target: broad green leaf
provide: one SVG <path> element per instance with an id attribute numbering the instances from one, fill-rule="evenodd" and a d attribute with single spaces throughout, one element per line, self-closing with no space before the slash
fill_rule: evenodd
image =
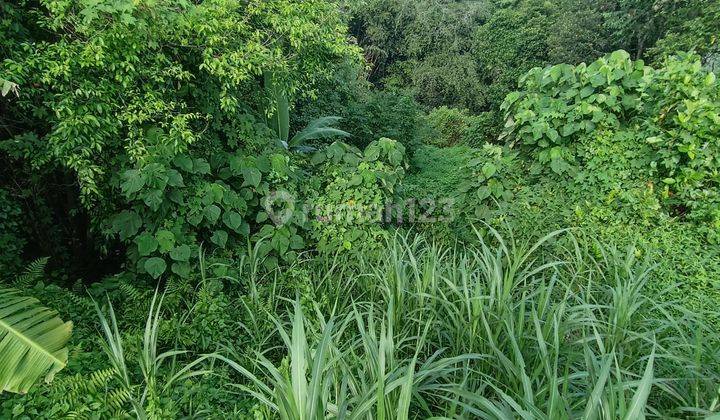
<path id="1" fill-rule="evenodd" d="M 222 203 L 222 199 L 225 192 L 225 188 L 221 185 L 217 183 L 213 183 L 207 186 L 206 197 L 208 201 L 204 204 L 208 205 L 214 203 Z"/>
<path id="2" fill-rule="evenodd" d="M 144 268 L 147 273 L 151 275 L 154 279 L 158 279 L 165 271 L 167 267 L 167 265 L 164 259 L 157 257 L 153 257 L 146 260 L 144 264 Z"/>
<path id="3" fill-rule="evenodd" d="M 312 157 L 310 162 L 314 165 L 318 165 L 324 162 L 326 158 L 326 155 L 324 151 L 317 151 Z"/>
<path id="4" fill-rule="evenodd" d="M 159 251 L 162 253 L 166 253 L 173 249 L 175 245 L 175 235 L 171 231 L 165 230 L 160 230 L 156 233 L 156 237 L 159 247 Z"/>
<path id="5" fill-rule="evenodd" d="M 194 226 L 198 226 L 202 221 L 203 219 L 203 213 L 202 213 L 198 211 L 191 211 L 187 216 L 186 218 L 187 222 Z"/>
<path id="6" fill-rule="evenodd" d="M 270 172 L 272 165 L 268 157 L 263 155 L 259 155 L 254 160 L 254 166 L 262 172 L 265 173 Z M 283 154 L 278 154 L 275 156 L 280 156 L 284 158 L 287 156 Z"/>
<path id="7" fill-rule="evenodd" d="M 482 166 L 482 171 L 486 178 L 490 178 L 491 177 L 495 174 L 497 170 L 496 166 L 493 163 L 489 162 Z"/>
<path id="8" fill-rule="evenodd" d="M 205 217 L 211 224 L 215 224 L 218 220 L 220 216 L 221 212 L 221 209 L 217 206 L 215 205 L 206 206 L 203 213 Z"/>
<path id="9" fill-rule="evenodd" d="M 363 177 L 359 174 L 354 174 L 350 179 L 348 182 L 348 185 L 353 186 L 357 186 L 361 184 L 363 180 Z"/>
<path id="10" fill-rule="evenodd" d="M 142 225 L 142 220 L 135 211 L 125 210 L 115 216 L 112 223 L 114 231 L 119 233 L 120 239 L 124 241 L 135 235 Z"/>
<path id="11" fill-rule="evenodd" d="M 72 331 L 72 322 L 63 322 L 53 310 L 40 306 L 38 299 L 22 296 L 20 291 L 12 289 L 0 289 L 0 385 L 0 393 L 6 391 L 25 394 L 40 377 L 45 376 L 46 382 L 50 382 L 56 373 L 66 366 L 68 358 L 68 350 L 66 346 Z"/>
<path id="12" fill-rule="evenodd" d="M 367 148 L 366 148 L 364 153 L 365 159 L 366 160 L 370 162 L 374 161 L 378 159 L 380 155 L 380 148 L 374 145 L 372 145 Z"/>
<path id="13" fill-rule="evenodd" d="M 304 248 L 305 245 L 302 237 L 298 235 L 293 235 L 290 239 L 290 248 L 296 250 Z"/>
<path id="14" fill-rule="evenodd" d="M 251 186 L 256 187 L 259 185 L 262 178 L 262 174 L 257 168 L 247 167 L 248 168 L 243 168 L 242 172 L 244 180 L 242 186 Z"/>
<path id="15" fill-rule="evenodd" d="M 400 150 L 396 149 L 393 150 L 388 153 L 388 161 L 391 165 L 398 166 L 402 163 L 403 155 L 403 154 Z"/>
<path id="16" fill-rule="evenodd" d="M 235 156 L 230 156 L 228 160 L 228 164 L 231 171 L 234 175 L 238 175 L 241 174 L 242 168 L 245 166 L 243 157 L 241 156 L 233 155 Z"/>
<path id="17" fill-rule="evenodd" d="M 191 255 L 191 249 L 189 245 L 183 244 L 172 249 L 169 254 L 171 258 L 175 261 L 186 262 L 188 261 Z"/>
<path id="18" fill-rule="evenodd" d="M 223 222 L 226 226 L 235 231 L 239 229 L 243 221 L 242 216 L 238 213 L 234 211 L 228 211 L 223 214 Z"/>
<path id="19" fill-rule="evenodd" d="M 213 234 L 210 241 L 222 248 L 225 248 L 226 243 L 228 239 L 228 235 L 226 231 L 222 230 L 218 230 L 213 233 Z"/>
<path id="20" fill-rule="evenodd" d="M 585 98 L 586 98 L 592 94 L 593 94 L 595 90 L 594 87 L 590 86 L 585 86 L 580 92 L 580 98 L 584 99 Z"/>
<path id="21" fill-rule="evenodd" d="M 173 159 L 173 163 L 179 168 L 186 172 L 191 173 L 193 172 L 193 162 L 191 158 L 187 156 L 181 155 L 182 156 L 178 156 Z"/>
<path id="22" fill-rule="evenodd" d="M 183 177 L 182 176 L 178 171 L 173 169 L 169 169 L 166 173 L 167 177 L 168 177 L 167 184 L 174 187 L 183 187 L 184 185 Z"/>
<path id="23" fill-rule="evenodd" d="M 309 140 L 330 138 L 335 137 L 349 137 L 350 134 L 334 127 L 341 119 L 340 117 L 332 116 L 328 116 L 326 117 L 322 117 L 312 121 L 303 129 L 293 136 L 289 143 L 290 146 L 300 146 Z M 282 141 L 287 139 L 281 137 Z"/>
<path id="24" fill-rule="evenodd" d="M 146 180 L 145 175 L 141 171 L 134 169 L 125 172 L 123 175 L 124 182 L 121 185 L 122 192 L 127 196 L 129 196 L 141 190 L 145 186 Z"/>
<path id="25" fill-rule="evenodd" d="M 290 239 L 286 236 L 279 234 L 275 234 L 271 240 L 271 243 L 274 249 L 278 251 L 280 254 L 284 254 L 288 249 L 290 245 Z"/>
<path id="26" fill-rule="evenodd" d="M 171 267 L 171 271 L 176 274 L 182 278 L 189 278 L 191 273 L 191 268 L 189 264 L 185 262 L 174 262 Z"/>
<path id="27" fill-rule="evenodd" d="M 199 174 L 209 174 L 211 170 L 209 163 L 204 159 L 200 158 L 198 158 L 193 161 L 193 172 Z"/>
<path id="28" fill-rule="evenodd" d="M 158 242 L 153 235 L 146 232 L 136 238 L 135 241 L 138 247 L 138 252 L 140 256 L 147 256 L 156 251 L 158 247 Z"/>
<path id="29" fill-rule="evenodd" d="M 14 83 L 0 78 L 0 81 L 2 81 L 2 88 L 0 94 L 0 96 L 5 97 L 12 89 L 16 88 L 17 85 Z"/>
<path id="30" fill-rule="evenodd" d="M 159 209 L 163 202 L 163 195 L 162 190 L 154 189 L 150 191 L 143 195 L 143 201 L 151 210 L 156 211 Z"/>
<path id="31" fill-rule="evenodd" d="M 483 200 L 490 196 L 492 194 L 491 193 L 490 189 L 486 186 L 482 186 L 478 188 L 477 192 L 477 196 L 479 200 Z"/>

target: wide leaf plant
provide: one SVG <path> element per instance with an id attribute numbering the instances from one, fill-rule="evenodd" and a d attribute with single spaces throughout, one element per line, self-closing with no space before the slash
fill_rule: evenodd
<path id="1" fill-rule="evenodd" d="M 67 343 L 72 333 L 72 322 L 65 322 L 57 316 L 56 312 L 40 305 L 37 299 L 24 296 L 17 289 L 0 289 L 0 392 L 26 393 L 42 375 L 49 382 L 55 374 L 66 366 L 68 357 Z"/>

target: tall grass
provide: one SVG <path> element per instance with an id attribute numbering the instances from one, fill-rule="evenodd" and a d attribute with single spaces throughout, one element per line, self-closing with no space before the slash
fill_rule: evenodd
<path id="1" fill-rule="evenodd" d="M 143 334 L 141 350 L 137 360 L 140 370 L 142 379 L 137 381 L 133 371 L 128 366 L 122 338 L 112 304 L 108 300 L 108 307 L 109 319 L 99 305 L 95 303 L 96 310 L 104 336 L 101 344 L 113 367 L 113 372 L 121 384 L 124 390 L 128 392 L 135 416 L 139 419 L 150 419 L 167 417 L 168 413 L 163 412 L 158 400 L 169 397 L 174 385 L 187 379 L 207 374 L 212 371 L 198 368 L 202 363 L 212 355 L 205 355 L 183 365 L 178 365 L 176 358 L 188 352 L 180 350 L 170 350 L 158 354 L 158 338 L 160 329 L 163 294 L 158 298 L 157 290 L 151 303 Z M 163 367 L 167 362 L 171 365 L 169 369 Z"/>
<path id="2" fill-rule="evenodd" d="M 240 349 L 226 361 L 248 380 L 240 386 L 287 419 L 346 418 L 371 419 L 444 417 L 449 418 L 628 418 L 707 415 L 717 407 L 717 388 L 720 381 L 720 358 L 712 343 L 718 343 L 718 332 L 673 302 L 658 303 L 643 293 L 644 287 L 652 278 L 652 265 L 636 259 L 634 249 L 623 252 L 596 244 L 583 246 L 567 231 L 555 231 L 531 243 L 522 243 L 488 228 L 472 247 L 445 248 L 425 241 L 422 237 L 397 235 L 389 244 L 384 257 L 355 261 L 353 268 L 338 271 L 336 263 L 324 260 L 317 263 L 313 296 L 322 296 L 306 314 L 295 299 L 287 333 L 282 313 L 271 315 L 285 348 L 256 353 L 250 368 L 232 360 L 243 359 Z"/>

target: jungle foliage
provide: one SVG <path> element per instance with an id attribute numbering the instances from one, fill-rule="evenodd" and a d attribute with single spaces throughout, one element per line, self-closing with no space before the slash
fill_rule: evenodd
<path id="1" fill-rule="evenodd" d="M 711 418 L 720 414 L 720 315 L 720 84 L 718 80 L 720 3 L 716 0 L 508 0 L 499 2 L 454 0 L 0 0 L 0 418 L 245 418 L 249 419 L 572 418 Z"/>

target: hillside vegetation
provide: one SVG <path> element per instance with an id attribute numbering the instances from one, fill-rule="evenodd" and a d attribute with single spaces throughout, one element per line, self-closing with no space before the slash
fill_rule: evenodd
<path id="1" fill-rule="evenodd" d="M 720 6 L 718 0 L 657 1 L 517 0 L 491 1 L 415 0 L 0 0 L 0 418 L 275 419 L 559 419 L 718 418 L 720 407 Z"/>

